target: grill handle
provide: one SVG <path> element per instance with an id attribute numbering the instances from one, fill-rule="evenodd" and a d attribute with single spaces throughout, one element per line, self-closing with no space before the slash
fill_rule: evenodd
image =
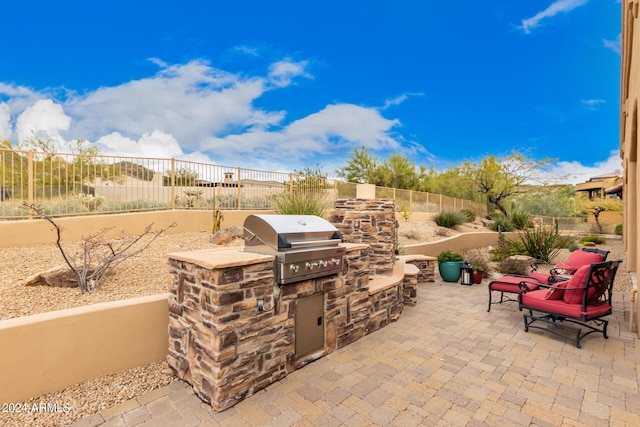
<path id="1" fill-rule="evenodd" d="M 339 245 L 340 241 L 335 239 L 329 240 L 311 240 L 295 242 L 290 242 L 291 248 L 306 247 L 329 246 Z"/>

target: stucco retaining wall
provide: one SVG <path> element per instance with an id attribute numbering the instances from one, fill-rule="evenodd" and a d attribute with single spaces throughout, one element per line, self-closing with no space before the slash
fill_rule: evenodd
<path id="1" fill-rule="evenodd" d="M 113 228 L 112 235 L 118 237 L 123 230 L 126 235 L 137 235 L 143 232 L 146 225 L 153 223 L 154 229 L 163 228 L 175 222 L 177 226 L 166 231 L 171 234 L 189 232 L 212 231 L 213 221 L 211 210 L 169 210 L 161 211 L 100 215 L 94 215 L 75 217 L 63 217 L 54 219 L 63 229 L 62 238 L 67 241 L 76 240 L 105 228 Z M 55 242 L 56 236 L 54 227 L 46 221 L 41 219 L 30 220 L 0 221 L 0 247 L 41 244 Z M 239 210 L 235 211 L 223 211 L 223 220 L 220 228 L 235 226 L 242 227 L 244 220 L 248 215 L 258 213 L 271 213 L 271 211 L 262 211 Z"/>
<path id="2" fill-rule="evenodd" d="M 18 402 L 62 389 L 86 380 L 166 359 L 168 338 L 168 293 L 158 295 L 92 305 L 0 321 L 0 402 Z"/>

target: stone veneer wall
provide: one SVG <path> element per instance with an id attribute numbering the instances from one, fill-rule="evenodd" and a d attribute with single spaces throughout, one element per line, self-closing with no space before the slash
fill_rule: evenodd
<path id="1" fill-rule="evenodd" d="M 405 261 L 405 263 L 413 265 L 417 267 L 419 271 L 418 278 L 418 283 L 435 282 L 435 266 L 437 263 L 436 257 L 429 256 L 416 254 L 411 254 L 407 255 L 399 255 L 397 259 Z"/>
<path id="2" fill-rule="evenodd" d="M 369 297 L 369 247 L 365 245 L 348 245 L 342 273 L 321 278 L 280 286 L 274 284 L 274 256 L 255 254 L 251 255 L 236 249 L 199 251 L 169 254 L 169 264 L 172 277 L 169 301 L 169 342 L 168 363 L 179 377 L 192 385 L 197 395 L 218 411 L 226 409 L 308 363 L 354 341 L 396 319 L 401 308 L 391 309 L 392 319 L 384 320 L 379 316 L 372 320 L 374 309 L 379 312 L 386 310 L 379 300 L 395 298 L 402 301 L 402 290 L 397 287 L 386 296 Z M 325 307 L 325 345 L 322 350 L 297 360 L 295 352 L 294 322 L 296 299 L 323 292 Z M 257 298 L 265 300 L 265 312 L 257 312 Z M 216 261 L 223 258 L 229 262 Z"/>
<path id="3" fill-rule="evenodd" d="M 364 243 L 369 245 L 371 249 L 370 258 L 370 268 L 372 274 L 390 274 L 393 269 L 397 239 L 397 225 L 395 217 L 395 202 L 391 199 L 338 199 L 334 205 L 334 209 L 331 213 L 329 220 L 342 234 L 345 242 L 356 243 Z"/>

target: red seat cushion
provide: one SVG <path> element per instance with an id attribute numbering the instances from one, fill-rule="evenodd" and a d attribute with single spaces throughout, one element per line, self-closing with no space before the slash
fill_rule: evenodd
<path id="1" fill-rule="evenodd" d="M 524 282 L 528 290 L 530 291 L 538 289 L 539 285 L 536 281 L 531 280 L 526 277 L 511 276 L 503 276 L 489 283 L 489 290 L 517 293 L 521 292 L 520 283 Z"/>
<path id="2" fill-rule="evenodd" d="M 541 289 L 521 294 L 522 305 L 526 308 L 537 309 L 544 311 L 577 318 L 581 318 L 584 316 L 588 318 L 611 314 L 611 305 L 607 302 L 598 303 L 598 304 L 587 305 L 587 311 L 583 313 L 581 304 L 568 304 L 561 300 L 549 300 L 545 298 L 547 293 L 547 289 Z"/>

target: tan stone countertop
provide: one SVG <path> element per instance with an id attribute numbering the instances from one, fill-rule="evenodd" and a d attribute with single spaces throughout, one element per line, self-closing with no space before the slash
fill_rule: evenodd
<path id="1" fill-rule="evenodd" d="M 264 254 L 245 250 L 243 247 L 224 247 L 220 248 L 211 248 L 182 252 L 175 252 L 167 254 L 168 259 L 192 263 L 206 269 L 216 269 L 229 268 L 266 262 L 273 260 L 275 255 Z M 347 252 L 367 248 L 368 244 L 343 243 L 342 245 L 346 248 Z"/>
<path id="2" fill-rule="evenodd" d="M 183 252 L 174 252 L 167 255 L 169 259 L 192 263 L 204 268 L 211 269 L 215 269 L 228 268 L 267 262 L 274 259 L 275 255 L 262 254 L 254 252 L 245 251 L 243 248 L 211 248 L 199 250 Z"/>

